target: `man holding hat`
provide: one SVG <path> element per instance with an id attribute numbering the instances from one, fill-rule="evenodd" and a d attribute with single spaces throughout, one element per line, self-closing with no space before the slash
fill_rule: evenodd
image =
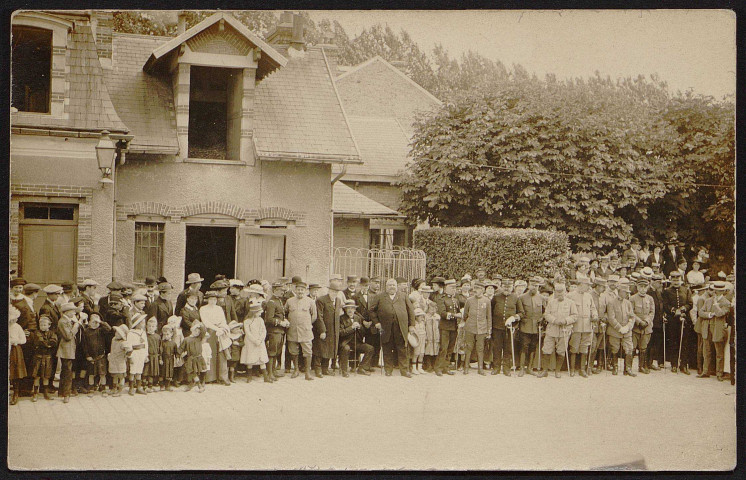
<path id="1" fill-rule="evenodd" d="M 314 371 L 317 377 L 321 378 L 325 375 L 334 376 L 334 372 L 330 370 L 330 366 L 335 358 L 339 348 L 339 319 L 342 312 L 342 303 L 339 298 L 342 287 L 342 283 L 341 276 L 334 275 L 330 278 L 328 288 L 328 293 L 318 299 L 316 303 L 319 319 L 323 322 L 324 326 L 325 338 L 314 338 L 314 350 L 313 365 Z"/>
<path id="2" fill-rule="evenodd" d="M 539 289 L 544 283 L 544 278 L 536 276 L 529 279 L 528 287 L 528 291 L 518 298 L 517 306 L 517 310 L 520 317 L 520 329 L 519 336 L 520 351 L 518 376 L 521 377 L 526 373 L 535 375 L 533 368 L 539 336 L 539 324 L 543 321 L 543 317 L 545 302 L 544 298 L 539 294 Z"/>
<path id="3" fill-rule="evenodd" d="M 48 317 L 51 323 L 50 331 L 56 331 L 57 323 L 61 315 L 57 301 L 63 291 L 62 287 L 54 284 L 49 284 L 43 289 L 46 294 L 46 298 L 39 311 L 39 317 L 44 316 Z"/>
<path id="4" fill-rule="evenodd" d="M 397 280 L 392 278 L 387 280 L 384 292 L 374 298 L 371 302 L 369 310 L 371 320 L 381 333 L 381 344 L 384 356 L 384 366 L 387 376 L 391 376 L 395 361 L 397 362 L 402 376 L 410 378 L 407 344 L 407 337 L 410 328 L 414 329 L 415 324 L 414 309 L 407 295 L 399 290 Z"/>
<path id="5" fill-rule="evenodd" d="M 356 313 L 357 306 L 354 300 L 348 298 L 344 305 L 344 313 L 340 317 L 340 336 L 338 353 L 342 377 L 348 377 L 348 370 L 350 353 L 352 352 L 354 357 L 354 362 L 358 361 L 360 352 L 363 354 L 363 360 L 357 368 L 357 372 L 364 375 L 370 375 L 370 364 L 373 347 L 363 342 L 362 327 L 362 317 Z"/>
<path id="6" fill-rule="evenodd" d="M 724 296 L 726 289 L 726 282 L 720 281 L 715 281 L 712 285 L 714 294 L 705 300 L 704 304 L 698 312 L 699 319 L 702 323 L 702 336 L 704 351 L 704 361 L 702 373 L 697 378 L 706 378 L 710 376 L 709 373 L 712 360 L 712 348 L 710 341 L 714 344 L 716 355 L 716 372 L 718 381 L 724 381 L 724 355 L 727 332 L 726 317 L 730 312 L 732 305 Z"/>
<path id="7" fill-rule="evenodd" d="M 578 286 L 576 290 L 568 294 L 568 297 L 575 302 L 577 309 L 577 316 L 572 331 L 569 342 L 570 352 L 570 376 L 574 376 L 576 369 L 577 354 L 580 353 L 580 363 L 578 370 L 581 377 L 587 378 L 587 367 L 588 355 L 592 340 L 593 328 L 593 323 L 598 322 L 598 312 L 597 307 L 590 292 L 590 286 L 591 282 L 589 278 L 577 278 Z"/>
<path id="8" fill-rule="evenodd" d="M 465 339 L 464 374 L 468 374 L 470 367 L 471 353 L 476 344 L 478 363 L 478 375 L 485 375 L 483 370 L 484 350 L 484 340 L 490 337 L 492 329 L 492 311 L 490 301 L 484 296 L 485 284 L 477 279 L 473 286 L 474 295 L 468 298 L 465 305 L 462 323 L 464 329 Z"/>
<path id="9" fill-rule="evenodd" d="M 438 297 L 436 303 L 440 319 L 439 323 L 440 339 L 440 347 L 435 367 L 435 372 L 438 377 L 445 373 L 452 376 L 453 374 L 449 367 L 450 357 L 455 346 L 457 335 L 457 325 L 462 317 L 456 293 L 456 279 L 448 279 L 443 282 L 444 286 L 444 294 Z"/>
<path id="10" fill-rule="evenodd" d="M 162 328 L 167 322 L 169 317 L 174 314 L 173 305 L 167 297 L 172 289 L 171 285 L 167 282 L 161 282 L 158 286 L 158 297 L 151 304 L 146 311 L 148 318 L 152 317 L 156 317 L 157 321 L 157 331 L 160 332 Z"/>
<path id="11" fill-rule="evenodd" d="M 670 278 L 671 286 L 663 291 L 664 322 L 667 320 L 668 340 L 667 351 L 671 352 L 671 372 L 676 373 L 680 367 L 683 374 L 689 374 L 688 365 L 689 352 L 687 347 L 690 343 L 689 336 L 693 334 L 693 329 L 686 314 L 692 307 L 691 292 L 682 282 L 682 275 L 678 270 L 672 270 Z M 679 350 L 680 352 L 681 365 L 679 365 Z"/>
<path id="12" fill-rule="evenodd" d="M 204 296 L 200 289 L 204 280 L 199 273 L 191 273 L 187 275 L 186 288 L 178 294 L 174 307 L 174 311 L 178 314 L 187 302 L 186 301 L 187 297 L 190 292 L 196 293 L 198 296 L 198 300 L 197 307 L 201 306 L 204 300 Z M 155 300 L 155 297 L 152 297 L 151 302 Z"/>
<path id="13" fill-rule="evenodd" d="M 653 328 L 653 322 L 655 314 L 655 303 L 652 297 L 648 293 L 649 281 L 645 278 L 641 277 L 637 282 L 637 292 L 629 298 L 632 305 L 635 323 L 633 329 L 633 351 L 638 348 L 639 352 L 638 371 L 644 374 L 648 374 L 647 362 L 647 350 Z"/>
<path id="14" fill-rule="evenodd" d="M 507 329 L 510 324 L 518 325 L 516 322 L 520 321 L 520 315 L 517 308 L 518 298 L 513 292 L 513 280 L 509 278 L 504 278 L 502 282 L 500 289 L 493 297 L 491 303 L 492 313 L 491 317 L 492 321 L 492 375 L 499 375 L 502 363 L 503 374 L 507 376 L 511 375 L 512 348 L 511 335 Z"/>

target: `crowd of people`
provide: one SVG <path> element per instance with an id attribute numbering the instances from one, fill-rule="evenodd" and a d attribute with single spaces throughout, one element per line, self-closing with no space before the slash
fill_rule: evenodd
<path id="1" fill-rule="evenodd" d="M 730 344 L 730 382 L 735 382 L 735 276 L 721 271 L 711 279 L 707 272 L 707 251 L 698 250 L 690 268 L 674 236 L 665 250 L 656 248 L 645 256 L 636 240 L 622 256 L 577 254 L 575 268 L 567 274 L 513 280 L 482 268 L 458 278 L 388 279 L 332 275 L 327 285 L 308 284 L 300 277 L 243 281 L 218 275 L 203 292 L 206 281 L 197 273 L 188 274 L 184 289 L 174 298 L 171 284 L 164 278 L 147 278 L 143 285 L 109 282 L 106 295 L 98 296 L 99 283 L 91 279 L 74 284 L 38 286 L 19 277 L 10 279 L 9 332 L 9 376 L 12 386 L 11 405 L 24 393 L 35 403 L 39 396 L 51 401 L 54 391 L 66 403 L 77 395 L 141 395 L 178 388 L 203 392 L 207 383 L 229 386 L 244 377 L 247 383 L 258 377 L 269 384 L 286 376 L 311 380 L 328 376 L 370 375 L 376 369 L 390 377 L 396 368 L 402 376 L 469 374 L 475 362 L 477 375 L 560 376 L 564 366 L 572 377 L 587 378 L 606 370 L 630 376 L 662 369 L 687 374 L 696 369 L 697 377 L 724 380 L 725 345 Z M 43 290 L 46 298 L 37 310 L 35 301 Z M 637 356 L 637 374 L 633 370 L 633 357 Z"/>

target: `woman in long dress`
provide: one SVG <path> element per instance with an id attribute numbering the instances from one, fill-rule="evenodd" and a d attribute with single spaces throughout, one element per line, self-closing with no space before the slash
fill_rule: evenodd
<path id="1" fill-rule="evenodd" d="M 224 385 L 229 385 L 227 361 L 230 354 L 230 348 L 232 344 L 230 333 L 223 308 L 217 305 L 218 293 L 212 290 L 205 294 L 206 304 L 199 309 L 201 321 L 209 332 L 208 343 L 212 353 L 205 381 L 209 382 L 217 380 Z"/>

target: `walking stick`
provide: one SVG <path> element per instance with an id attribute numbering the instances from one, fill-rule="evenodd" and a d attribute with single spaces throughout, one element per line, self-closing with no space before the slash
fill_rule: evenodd
<path id="1" fill-rule="evenodd" d="M 511 323 L 510 327 L 511 341 L 511 347 L 512 365 L 512 369 L 514 373 L 516 370 L 515 360 L 514 343 L 514 327 L 512 323 Z"/>
<path id="2" fill-rule="evenodd" d="M 603 326 L 602 324 L 603 336 L 603 343 L 604 363 L 604 369 L 607 375 L 608 375 L 607 361 L 606 338 L 605 332 L 606 328 L 605 323 Z"/>
<path id="3" fill-rule="evenodd" d="M 685 324 L 684 319 L 680 317 L 678 318 L 681 318 L 681 329 L 679 347 L 678 355 L 677 368 L 681 367 L 680 366 L 681 360 L 681 352 L 683 340 L 684 322 Z"/>
<path id="4" fill-rule="evenodd" d="M 663 314 L 663 361 L 662 370 L 666 371 L 665 370 L 666 366 L 666 330 L 667 316 Z"/>
<path id="5" fill-rule="evenodd" d="M 356 346 L 357 330 L 355 330 L 357 329 L 353 330 L 354 352 L 353 369 L 353 371 L 356 375 L 356 368 L 355 366 L 357 362 Z M 349 366 L 349 361 L 348 363 L 348 368 Z"/>
<path id="6" fill-rule="evenodd" d="M 384 366 L 384 359 L 382 341 L 382 329 L 379 329 L 379 349 L 380 353 L 379 356 L 381 376 L 383 376 Z"/>
<path id="7" fill-rule="evenodd" d="M 563 336 L 565 343 L 565 354 L 567 367 L 568 369 L 568 374 L 570 371 L 570 367 L 568 351 L 568 339 L 567 332 L 563 327 Z"/>
<path id="8" fill-rule="evenodd" d="M 538 326 L 538 337 L 537 352 L 536 357 L 537 355 L 537 370 L 541 371 L 541 336 L 542 330 L 541 323 L 539 323 Z"/>

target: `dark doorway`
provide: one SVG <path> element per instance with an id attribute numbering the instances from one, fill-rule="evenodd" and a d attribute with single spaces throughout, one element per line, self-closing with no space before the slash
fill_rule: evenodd
<path id="1" fill-rule="evenodd" d="M 235 277 L 236 227 L 216 227 L 186 226 L 185 278 L 189 273 L 199 273 L 205 280 L 202 286 L 202 290 L 207 290 L 217 274 L 223 274 L 229 279 Z"/>

